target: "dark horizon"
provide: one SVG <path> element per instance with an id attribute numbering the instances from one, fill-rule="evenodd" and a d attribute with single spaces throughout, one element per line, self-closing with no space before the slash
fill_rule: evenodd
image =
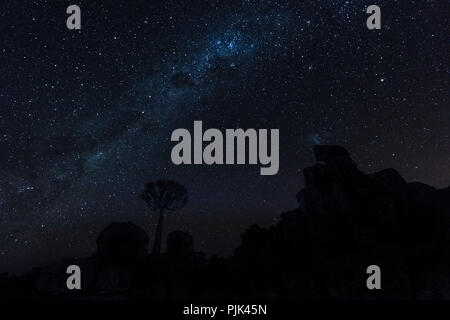
<path id="1" fill-rule="evenodd" d="M 422 183 L 407 183 L 396 170 L 390 168 L 369 174 L 360 171 L 346 149 L 340 146 L 318 145 L 314 147 L 316 163 L 303 169 L 305 187 L 296 194 L 298 208 L 282 213 L 279 220 L 266 227 L 254 224 L 242 231 L 239 243 L 229 256 L 208 256 L 196 247 L 194 235 L 181 230 L 170 231 L 162 236 L 164 211 L 179 210 L 186 204 L 188 190 L 177 181 L 161 179 L 147 183 L 141 197 L 148 206 L 160 214 L 156 236 L 151 239 L 144 229 L 131 222 L 112 222 L 97 234 L 95 251 L 88 257 L 69 257 L 38 267 L 21 276 L 0 274 L 0 296 L 12 299 L 80 299 L 87 300 L 108 299 L 123 300 L 134 299 L 182 301 L 199 299 L 219 301 L 250 299 L 277 301 L 312 299 L 365 300 L 410 300 L 449 299 L 449 244 L 450 206 L 448 201 L 450 188 L 438 190 Z M 73 278 L 72 266 L 81 271 Z M 167 242 L 167 248 L 161 249 L 161 241 Z M 370 274 L 374 272 L 379 274 L 373 278 Z"/>
<path id="2" fill-rule="evenodd" d="M 304 188 L 304 178 L 302 175 L 301 180 L 301 188 L 292 193 L 292 205 L 279 211 L 271 210 L 273 211 L 265 211 L 260 208 L 256 208 L 253 210 L 241 209 L 245 216 L 237 217 L 241 212 L 226 212 L 223 210 L 216 213 L 209 212 L 209 214 L 220 214 L 215 224 L 220 224 L 224 229 L 224 224 L 228 226 L 231 234 L 222 235 L 218 240 L 216 234 L 211 235 L 210 233 L 201 231 L 196 233 L 189 227 L 189 221 L 195 218 L 199 225 L 207 226 L 210 219 L 205 213 L 199 213 L 199 211 L 188 206 L 177 212 L 167 214 L 165 218 L 165 228 L 163 232 L 163 239 L 166 239 L 167 235 L 173 231 L 178 230 L 186 232 L 192 235 L 194 239 L 194 246 L 197 251 L 204 253 L 207 258 L 216 255 L 220 257 L 230 257 L 238 246 L 241 240 L 240 236 L 253 225 L 258 225 L 262 227 L 268 227 L 273 226 L 279 222 L 281 214 L 298 208 L 298 200 L 296 200 L 296 194 Z M 153 244 L 157 221 L 157 212 L 149 210 L 145 205 L 141 216 L 131 220 L 127 218 L 128 214 L 124 212 L 122 217 L 120 217 L 116 220 L 112 220 L 103 225 L 99 223 L 95 225 L 84 226 L 74 226 L 72 231 L 89 229 L 89 232 L 83 235 L 77 234 L 77 238 L 83 238 L 86 242 L 90 241 L 90 245 L 83 248 L 77 252 L 68 252 L 64 255 L 50 259 L 44 259 L 36 263 L 36 257 L 28 257 L 28 262 L 22 264 L 28 266 L 22 270 L 0 270 L 0 272 L 7 272 L 13 275 L 19 275 L 29 273 L 33 267 L 45 267 L 64 259 L 83 258 L 87 258 L 96 252 L 96 247 L 95 240 L 103 229 L 108 225 L 112 223 L 117 223 L 132 222 L 147 232 L 150 238 L 149 251 Z M 396 169 L 394 168 L 383 168 L 377 171 L 371 172 L 367 172 L 358 167 L 359 170 L 369 175 L 388 169 Z M 442 188 L 430 187 L 442 192 L 450 187 L 450 186 Z M 423 183 L 420 181 L 408 181 L 405 179 L 408 183 Z M 212 238 L 216 241 L 208 245 L 208 239 L 211 240 Z M 164 240 L 163 245 L 164 253 L 166 249 L 166 244 Z M 73 234 L 70 230 L 63 233 Z M 142 200 L 137 197 L 140 203 Z M 62 232 L 59 236 L 63 236 Z"/>

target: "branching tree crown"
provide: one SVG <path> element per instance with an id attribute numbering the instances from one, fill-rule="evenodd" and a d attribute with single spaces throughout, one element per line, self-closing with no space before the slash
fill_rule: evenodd
<path id="1" fill-rule="evenodd" d="M 171 180 L 158 180 L 146 184 L 145 189 L 141 196 L 141 197 L 147 204 L 151 210 L 166 209 L 170 211 L 180 210 L 188 201 L 187 190 L 184 186 L 180 185 L 178 182 Z"/>

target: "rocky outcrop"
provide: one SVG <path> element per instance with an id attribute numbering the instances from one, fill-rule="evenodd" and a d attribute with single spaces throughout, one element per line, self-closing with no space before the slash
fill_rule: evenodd
<path id="1" fill-rule="evenodd" d="M 274 227 L 267 229 L 252 227 L 242 235 L 242 244 L 236 251 L 235 259 L 242 265 L 236 269 L 256 268 L 268 271 L 261 274 L 253 273 L 261 284 L 277 275 L 280 285 L 267 284 L 266 292 L 277 291 L 277 296 L 288 298 L 317 297 L 338 298 L 415 298 L 427 295 L 435 288 L 432 281 L 423 281 L 424 277 L 450 277 L 450 273 L 441 274 L 442 270 L 447 268 L 449 262 L 446 257 L 448 238 L 447 234 L 449 210 L 448 202 L 438 201 L 443 196 L 435 188 L 419 183 L 407 183 L 395 169 L 388 169 L 372 174 L 365 174 L 359 171 L 347 151 L 340 146 L 315 146 L 314 151 L 318 164 L 304 169 L 305 188 L 297 194 L 299 209 L 281 214 L 281 221 Z M 368 291 L 366 287 L 366 267 L 373 264 L 379 265 L 384 271 L 383 294 Z M 435 295 L 450 297 L 450 288 L 441 289 Z M 248 276 L 243 274 L 240 280 L 245 282 Z"/>

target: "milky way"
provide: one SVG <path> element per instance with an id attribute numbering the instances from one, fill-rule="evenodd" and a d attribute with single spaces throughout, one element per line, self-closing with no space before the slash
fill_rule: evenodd
<path id="1" fill-rule="evenodd" d="M 269 224 L 276 222 L 280 213 L 296 206 L 295 195 L 302 186 L 301 169 L 313 162 L 311 147 L 319 143 L 343 145 L 350 150 L 361 169 L 369 172 L 393 166 L 408 180 L 418 180 L 440 187 L 450 185 L 449 37 L 448 4 L 443 1 L 377 1 L 382 9 L 383 30 L 375 31 L 365 28 L 367 1 L 237 1 L 199 2 L 167 1 L 161 4 L 135 1 L 95 4 L 79 0 L 82 13 L 82 31 L 70 31 L 65 28 L 65 6 L 49 1 L 38 1 L 25 4 L 7 3 L 0 14 L 2 19 L 0 94 L 0 219 L 1 227 L 0 270 L 21 272 L 35 265 L 69 256 L 86 256 L 95 249 L 95 237 L 102 228 L 112 221 L 133 221 L 152 234 L 156 220 L 139 197 L 144 183 L 161 177 L 176 179 L 188 188 L 191 199 L 186 209 L 167 218 L 166 231 L 181 229 L 194 234 L 197 249 L 210 253 L 229 254 L 239 241 L 239 234 L 252 223 Z M 205 126 L 217 128 L 280 128 L 280 173 L 273 177 L 260 177 L 256 166 L 216 167 L 201 166 L 177 167 L 170 162 L 170 133 L 177 128 L 192 128 L 193 120 L 202 120 Z"/>

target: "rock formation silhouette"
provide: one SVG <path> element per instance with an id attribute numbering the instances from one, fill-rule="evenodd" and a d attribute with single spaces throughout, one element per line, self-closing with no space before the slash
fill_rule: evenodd
<path id="1" fill-rule="evenodd" d="M 113 223 L 103 230 L 97 240 L 98 252 L 90 258 L 61 262 L 32 272 L 21 277 L 0 276 L 1 294 L 5 296 L 57 297 L 90 299 L 103 298 L 194 299 L 444 299 L 450 299 L 450 266 L 448 229 L 450 225 L 450 188 L 439 190 L 421 183 L 407 183 L 394 168 L 366 175 L 360 171 L 346 150 L 338 146 L 319 146 L 314 148 L 317 163 L 303 170 L 305 186 L 297 195 L 298 208 L 281 214 L 281 219 L 276 225 L 266 228 L 255 225 L 249 227 L 241 236 L 241 243 L 230 257 L 211 256 L 207 261 L 202 253 L 195 252 L 193 237 L 183 231 L 172 231 L 167 238 L 167 252 L 148 255 L 146 249 L 149 240 L 144 231 L 131 223 Z M 83 270 L 83 290 L 74 294 L 65 289 L 65 266 L 71 263 L 79 264 Z M 366 267 L 374 264 L 380 266 L 382 273 L 382 290 L 368 290 L 366 286 Z"/>

